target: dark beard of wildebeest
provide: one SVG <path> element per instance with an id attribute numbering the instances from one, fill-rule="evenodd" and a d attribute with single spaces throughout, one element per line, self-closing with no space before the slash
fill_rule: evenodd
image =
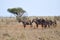
<path id="1" fill-rule="evenodd" d="M 32 28 L 32 22 L 29 20 L 26 20 L 22 21 L 22 22 L 24 26 L 25 29 L 26 25 L 30 25 Z"/>

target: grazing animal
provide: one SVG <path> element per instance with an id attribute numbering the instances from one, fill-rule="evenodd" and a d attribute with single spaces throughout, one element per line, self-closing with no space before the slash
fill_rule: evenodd
<path id="1" fill-rule="evenodd" d="M 52 24 L 55 28 L 57 25 L 57 23 L 55 19 L 52 23 Z"/>
<path id="2" fill-rule="evenodd" d="M 33 19 L 32 22 L 32 26 L 35 27 L 33 28 L 38 27 L 38 25 L 36 19 Z"/>
<path id="3" fill-rule="evenodd" d="M 42 25 L 40 26 L 44 27 L 42 26 L 46 27 L 46 23 L 44 19 L 34 19 L 33 18 L 32 23 L 35 22 L 38 29 L 38 25 Z"/>
<path id="4" fill-rule="evenodd" d="M 25 29 L 26 25 L 30 25 L 32 28 L 32 25 L 31 20 L 24 20 L 23 23 Z"/>
<path id="5" fill-rule="evenodd" d="M 43 25 L 42 22 L 42 20 L 40 19 L 36 19 L 37 23 L 37 28 L 38 26 L 39 25 Z"/>
<path id="6" fill-rule="evenodd" d="M 48 23 L 46 20 L 42 19 L 41 23 L 42 21 L 42 27 L 46 28 Z"/>
<path id="7" fill-rule="evenodd" d="M 24 20 L 20 20 L 19 22 L 22 22 L 24 26 L 25 29 L 26 25 L 30 25 L 30 26 L 35 28 L 36 26 L 38 29 L 38 25 L 41 25 L 43 29 L 44 26 L 44 28 L 49 27 L 53 25 L 55 28 L 57 24 L 56 20 L 52 21 L 53 20 L 43 19 L 44 18 L 40 19 L 36 18 L 37 19 L 33 19 L 32 21 L 28 19 Z"/>

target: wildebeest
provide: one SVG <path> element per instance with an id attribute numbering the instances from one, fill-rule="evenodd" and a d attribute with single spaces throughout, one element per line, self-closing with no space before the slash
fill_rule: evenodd
<path id="1" fill-rule="evenodd" d="M 40 19 L 36 18 L 37 19 L 33 19 L 32 21 L 28 19 L 19 21 L 22 22 L 24 26 L 25 29 L 26 25 L 31 25 L 29 26 L 33 27 L 33 22 L 35 24 L 38 29 L 38 25 L 41 25 L 42 29 L 44 26 L 44 28 L 49 27 L 53 25 L 54 26 L 56 26 L 57 23 L 56 20 L 52 21 L 53 20 L 43 19 L 44 18 Z"/>
<path id="2" fill-rule="evenodd" d="M 25 29 L 26 25 L 30 25 L 32 28 L 32 25 L 31 20 L 23 20 L 22 22 L 24 26 Z"/>
<path id="3" fill-rule="evenodd" d="M 38 28 L 37 20 L 35 18 L 34 20 L 33 18 L 32 23 L 33 28 L 34 26 Z"/>
<path id="4" fill-rule="evenodd" d="M 45 21 L 44 19 L 40 19 L 36 18 L 38 19 L 34 19 L 33 18 L 32 23 L 35 22 L 38 29 L 38 25 L 41 25 L 43 28 L 43 25 L 46 26 Z"/>
<path id="5" fill-rule="evenodd" d="M 52 20 L 52 24 L 55 28 L 57 25 L 57 21 L 55 19 L 53 22 Z"/>
<path id="6" fill-rule="evenodd" d="M 38 19 L 34 19 L 33 18 L 32 23 L 35 22 L 38 29 L 38 25 L 40 25 L 45 28 L 48 27 L 52 26 L 52 25 L 56 26 L 57 22 L 56 24 L 56 20 L 54 21 L 46 19 L 42 19 L 44 18 L 40 19 L 36 18 Z"/>

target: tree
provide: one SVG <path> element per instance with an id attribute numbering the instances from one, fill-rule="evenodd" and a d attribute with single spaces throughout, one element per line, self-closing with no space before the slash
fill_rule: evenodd
<path id="1" fill-rule="evenodd" d="M 15 15 L 18 21 L 20 22 L 22 20 L 20 19 L 22 16 L 26 11 L 21 8 L 8 8 L 7 11 Z"/>

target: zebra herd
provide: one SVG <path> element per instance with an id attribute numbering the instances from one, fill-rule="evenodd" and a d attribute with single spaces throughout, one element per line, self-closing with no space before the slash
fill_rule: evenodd
<path id="1" fill-rule="evenodd" d="M 22 20 L 18 22 L 22 22 L 24 26 L 25 29 L 26 25 L 30 25 L 32 28 L 33 26 L 32 25 L 34 25 L 33 22 L 34 24 L 35 22 L 37 29 L 40 24 L 43 29 L 44 26 L 44 28 L 48 27 L 52 27 L 50 26 L 55 27 L 57 26 L 57 24 L 56 20 L 52 21 L 53 20 L 43 19 L 44 18 L 40 19 L 36 18 L 37 19 L 27 20 Z"/>

